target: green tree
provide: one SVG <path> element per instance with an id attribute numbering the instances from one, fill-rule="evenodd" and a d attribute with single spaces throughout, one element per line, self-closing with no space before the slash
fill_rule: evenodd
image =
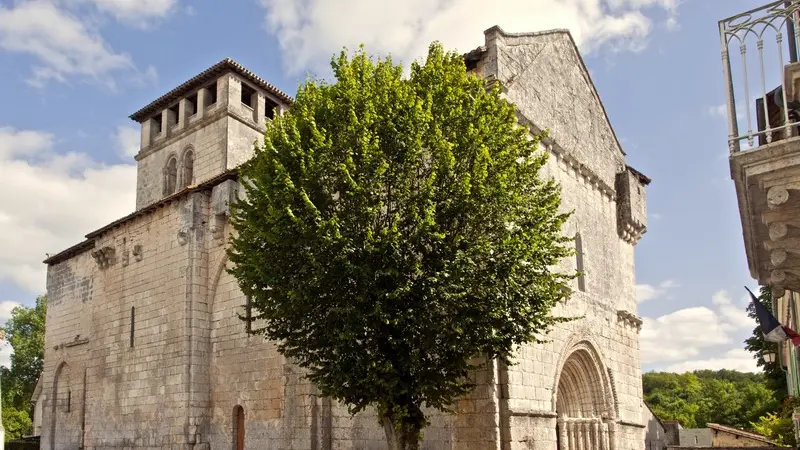
<path id="1" fill-rule="evenodd" d="M 567 297 L 572 274 L 555 273 L 554 266 L 573 251 L 560 230 L 568 215 L 559 213 L 559 186 L 537 176 L 547 157 L 524 127 L 518 126 L 514 107 L 502 98 L 500 88 L 467 74 L 461 56 L 432 44 L 425 63 L 413 63 L 408 77 L 389 59 L 374 61 L 361 49 L 350 59 L 344 52 L 332 61 L 336 83 L 306 81 L 286 114 L 269 123 L 263 143 L 241 172 L 246 199 L 235 206 L 232 222 L 236 231 L 230 251 L 232 271 L 245 295 L 252 299 L 254 331 L 276 341 L 281 352 L 301 365 L 323 394 L 347 404 L 353 413 L 375 405 L 391 449 L 416 449 L 426 421 L 423 406 L 444 409 L 472 389 L 469 372 L 495 358 L 506 362 L 518 344 L 539 341 L 554 323 L 567 319 L 552 317 L 551 308 Z"/>
<path id="2" fill-rule="evenodd" d="M 771 363 L 766 361 L 763 356 L 766 351 L 777 353 L 778 349 L 777 344 L 765 341 L 760 327 L 756 325 L 751 336 L 744 341 L 746 350 L 752 352 L 757 361 L 757 365 L 763 369 L 768 387 L 774 391 L 776 400 L 781 400 L 788 395 L 786 380 L 786 375 L 777 360 Z M 759 299 L 764 307 L 772 313 L 772 302 L 771 287 L 761 285 Z M 757 317 L 752 302 L 747 307 L 748 316 L 757 321 Z"/>
<path id="3" fill-rule="evenodd" d="M 768 438 L 777 444 L 794 447 L 796 446 L 796 441 L 794 433 L 794 426 L 791 417 L 785 417 L 781 416 L 776 413 L 768 413 L 751 424 L 752 428 L 755 432 Z"/>
<path id="4" fill-rule="evenodd" d="M 10 318 L 2 329 L 6 340 L 14 352 L 11 358 L 11 368 L 0 367 L 0 383 L 2 383 L 2 400 L 3 424 L 6 429 L 6 439 L 14 439 L 31 432 L 31 421 L 33 406 L 30 401 L 43 368 L 45 324 L 47 296 L 40 296 L 33 307 L 18 306 L 12 310 Z"/>
<path id="5" fill-rule="evenodd" d="M 703 370 L 684 374 L 666 373 L 644 373 L 643 378 L 643 389 L 644 399 L 658 417 L 664 420 L 678 420 L 685 428 L 703 427 L 708 423 L 718 423 L 745 429 L 750 429 L 762 416 L 778 410 L 780 404 L 774 397 L 774 393 L 767 385 L 764 375 L 738 372 L 729 370 L 712 371 Z"/>

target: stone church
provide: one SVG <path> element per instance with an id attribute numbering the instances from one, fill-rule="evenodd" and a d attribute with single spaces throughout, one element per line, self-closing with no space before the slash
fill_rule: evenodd
<path id="1" fill-rule="evenodd" d="M 350 417 L 345 407 L 319 395 L 297 367 L 278 353 L 275 344 L 247 334 L 245 318 L 251 311 L 234 278 L 226 272 L 229 205 L 237 197 L 237 167 L 251 155 L 254 142 L 263 135 L 266 121 L 286 108 L 293 99 L 236 62 L 226 58 L 131 115 L 141 126 L 135 211 L 91 233 L 82 242 L 48 258 L 46 350 L 39 397 L 42 412 L 41 443 L 43 450 L 178 449 L 385 450 L 384 433 L 372 411 Z M 645 445 L 637 310 L 634 285 L 634 247 L 646 229 L 645 188 L 650 180 L 630 167 L 571 35 L 566 30 L 512 34 L 495 27 L 485 31 L 485 44 L 463 56 L 468 71 L 503 86 L 507 99 L 517 105 L 519 120 L 533 131 L 551 130 L 543 146 L 551 155 L 543 174 L 561 183 L 564 208 L 575 211 L 564 232 L 574 237 L 578 256 L 562 262 L 563 268 L 585 272 L 574 284 L 575 294 L 554 313 L 582 318 L 554 328 L 546 344 L 520 347 L 513 366 L 495 364 L 475 375 L 478 389 L 456 403 L 454 415 L 431 411 L 422 447 L 431 450 L 591 450 L 640 450 Z"/>

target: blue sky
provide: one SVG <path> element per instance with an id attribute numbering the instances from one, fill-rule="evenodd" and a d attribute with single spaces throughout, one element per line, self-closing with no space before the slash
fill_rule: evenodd
<path id="1" fill-rule="evenodd" d="M 0 250 L 0 321 L 16 303 L 29 304 L 45 289 L 43 257 L 78 242 L 84 234 L 134 210 L 135 153 L 139 133 L 127 115 L 224 57 L 232 57 L 292 95 L 307 71 L 324 74 L 332 52 L 364 42 L 371 53 L 390 54 L 406 62 L 421 55 L 429 42 L 438 38 L 448 47 L 467 51 L 483 43 L 483 30 L 495 24 L 514 32 L 569 27 L 580 47 L 631 165 L 654 179 L 648 191 L 649 230 L 636 248 L 639 314 L 644 317 L 642 349 L 643 369 L 755 368 L 752 359 L 740 349 L 755 324 L 744 316 L 745 284 L 756 286 L 747 271 L 736 200 L 726 157 L 726 123 L 721 111 L 724 95 L 717 20 L 760 5 L 757 1 L 729 0 L 504 0 L 489 8 L 476 0 L 410 0 L 395 3 L 370 0 L 239 0 L 233 1 L 139 0 L 0 0 Z"/>

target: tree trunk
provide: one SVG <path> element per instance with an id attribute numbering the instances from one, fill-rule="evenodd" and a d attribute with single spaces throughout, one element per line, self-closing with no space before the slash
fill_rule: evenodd
<path id="1" fill-rule="evenodd" d="M 417 424 L 409 422 L 403 422 L 399 427 L 395 427 L 394 422 L 390 416 L 383 416 L 382 421 L 388 444 L 388 450 L 419 450 L 419 440 L 420 428 Z"/>

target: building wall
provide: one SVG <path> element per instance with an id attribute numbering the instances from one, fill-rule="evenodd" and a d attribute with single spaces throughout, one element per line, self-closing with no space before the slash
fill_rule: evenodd
<path id="1" fill-rule="evenodd" d="M 649 407 L 643 407 L 643 423 L 646 425 L 644 443 L 644 450 L 665 450 L 667 444 L 672 443 L 668 439 L 667 433 L 659 420 L 652 412 Z M 677 440 L 673 443 L 677 444 Z"/>
<path id="2" fill-rule="evenodd" d="M 192 273 L 202 274 L 202 248 L 193 244 L 202 241 L 203 229 L 194 226 L 203 215 L 203 194 L 195 194 L 126 223 L 97 238 L 94 251 L 107 247 L 114 250 L 109 267 L 99 267 L 89 251 L 49 268 L 48 289 L 49 296 L 44 379 L 44 392 L 52 392 L 54 379 L 63 360 L 68 368 L 73 405 L 83 405 L 82 392 L 87 392 L 85 412 L 76 406 L 63 420 L 70 425 L 70 432 L 56 430 L 55 448 L 73 448 L 76 441 L 70 433 L 80 433 L 82 420 L 85 424 L 86 445 L 90 448 L 115 448 L 119 447 L 156 448 L 183 443 L 193 431 L 188 422 L 192 405 L 207 405 L 207 385 L 198 392 L 191 388 L 202 384 L 207 365 L 193 357 L 198 345 L 192 341 L 207 324 L 198 327 L 198 313 L 192 309 L 203 306 L 195 300 L 205 281 Z M 47 431 L 51 417 L 45 414 L 42 448 L 51 448 L 50 435 Z M 77 346 L 54 349 L 64 343 L 69 346 L 77 330 L 84 330 L 80 336 L 88 341 Z M 134 334 L 131 346 L 131 317 L 133 313 Z"/>
<path id="3" fill-rule="evenodd" d="M 679 430 L 679 445 L 686 447 L 712 447 L 714 438 L 712 430 L 707 428 L 694 428 L 692 429 L 683 429 Z"/>
<path id="4" fill-rule="evenodd" d="M 190 129 L 162 142 L 157 142 L 150 148 L 139 155 L 137 170 L 137 195 L 136 208 L 140 209 L 164 198 L 164 171 L 168 161 L 172 157 L 177 157 L 179 162 L 178 191 L 181 185 L 180 170 L 180 159 L 187 149 L 193 149 L 195 154 L 193 184 L 199 184 L 210 179 L 224 171 L 229 117 L 220 101 L 207 111 L 207 116 L 195 124 L 190 124 Z"/>
<path id="5" fill-rule="evenodd" d="M 761 447 L 765 445 L 764 440 L 758 440 L 730 433 L 722 432 L 723 431 L 713 430 L 713 436 L 712 445 L 715 447 Z"/>
<path id="6" fill-rule="evenodd" d="M 234 407 L 242 406 L 246 420 L 245 445 L 259 448 L 366 450 L 385 448 L 384 433 L 372 409 L 351 417 L 343 406 L 317 396 L 314 387 L 303 379 L 301 370 L 278 354 L 274 344 L 246 334 L 242 316 L 246 301 L 226 267 L 224 241 L 230 230 L 221 201 L 231 196 L 217 188 L 213 191 L 194 192 L 94 237 L 96 247 L 49 268 L 44 394 L 52 393 L 58 378 L 56 401 L 45 405 L 44 431 L 56 426 L 56 446 L 43 430 L 43 448 L 77 448 L 85 438 L 85 448 L 180 448 L 187 443 L 227 449 L 234 439 Z M 522 346 L 512 367 L 495 364 L 476 374 L 477 390 L 457 403 L 455 416 L 430 411 L 431 426 L 425 430 L 424 450 L 495 449 L 501 440 L 508 449 L 555 450 L 556 442 L 557 393 L 562 367 L 578 348 L 591 352 L 605 413 L 612 418 L 618 450 L 641 450 L 644 434 L 636 311 L 633 244 L 618 233 L 619 210 L 614 189 L 619 174 L 633 180 L 569 38 L 561 33 L 523 37 L 503 36 L 496 30 L 487 32 L 487 55 L 480 65 L 483 75 L 503 81 L 508 99 L 516 103 L 525 120 L 548 124 L 551 135 L 543 150 L 552 154 L 542 174 L 561 183 L 564 210 L 575 210 L 564 231 L 581 236 L 585 284 L 553 314 L 585 318 L 556 326 L 543 344 Z M 163 168 L 169 156 L 191 146 L 195 152 L 195 185 L 234 167 L 251 156 L 253 141 L 259 138 L 258 119 L 267 98 L 259 95 L 255 110 L 241 106 L 241 78 L 231 73 L 217 80 L 219 112 L 208 109 L 202 123 L 187 122 L 190 129 L 150 145 L 139 156 L 137 210 L 163 197 Z M 106 248 L 114 251 L 109 263 L 98 264 L 93 255 Z M 575 271 L 578 260 L 571 258 L 562 262 L 561 270 Z M 131 307 L 135 307 L 134 347 L 130 345 Z M 81 407 L 65 411 L 63 393 L 70 392 L 70 403 Z M 645 197 L 628 203 L 637 215 Z"/>
<path id="7" fill-rule="evenodd" d="M 577 342 L 588 342 L 599 353 L 603 372 L 609 373 L 611 387 L 610 400 L 619 423 L 617 433 L 621 449 L 640 450 L 643 441 L 641 373 L 639 355 L 638 323 L 619 311 L 636 315 L 634 246 L 620 236 L 618 227 L 619 213 L 615 188 L 619 172 L 627 178 L 624 156 L 608 123 L 599 100 L 569 36 L 562 32 L 509 35 L 495 27 L 486 31 L 486 53 L 478 68 L 484 77 L 499 81 L 504 88 L 506 98 L 518 108 L 524 122 L 536 129 L 549 129 L 549 135 L 541 147 L 550 152 L 551 156 L 543 171 L 543 176 L 551 177 L 560 182 L 563 210 L 575 211 L 563 230 L 566 235 L 581 235 L 585 281 L 583 292 L 575 282 L 573 297 L 554 310 L 554 315 L 586 318 L 557 326 L 548 336 L 549 344 L 522 347 L 518 365 L 508 368 L 509 407 L 512 420 L 512 448 L 555 449 L 555 418 L 546 414 L 556 412 L 556 381 L 562 364 Z M 628 203 L 634 209 L 644 207 L 643 186 L 638 185 L 640 197 Z M 577 259 L 563 260 L 562 270 L 574 271 L 577 267 Z M 644 214 L 643 210 L 636 209 L 635 214 Z M 534 447 L 525 447 L 531 439 Z"/>

